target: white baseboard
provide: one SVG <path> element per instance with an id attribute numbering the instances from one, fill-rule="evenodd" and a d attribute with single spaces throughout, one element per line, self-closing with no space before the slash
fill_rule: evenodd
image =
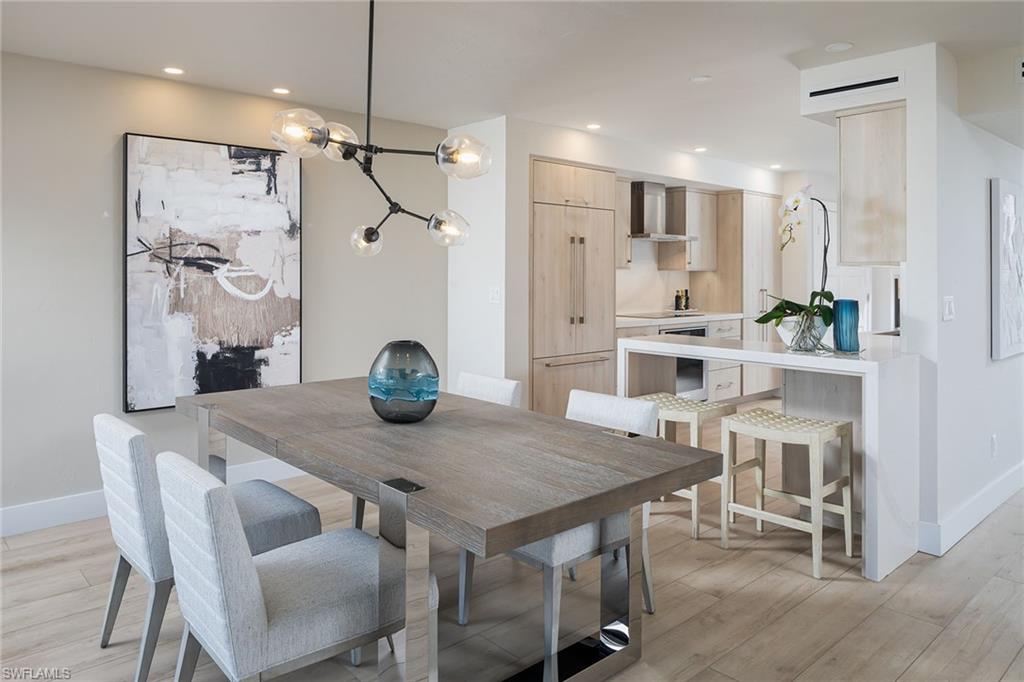
<path id="1" fill-rule="evenodd" d="M 106 505 L 102 489 L 71 495 L 0 508 L 0 536 L 5 537 L 84 520 L 106 516 Z M 303 475 L 302 471 L 278 459 L 268 458 L 251 462 L 227 466 L 228 483 L 237 483 L 249 480 L 259 479 L 274 481 Z"/>
<path id="2" fill-rule="evenodd" d="M 968 499 L 938 523 L 919 522 L 919 550 L 937 556 L 942 556 L 986 517 L 1024 486 L 1024 461 L 1015 466 Z"/>

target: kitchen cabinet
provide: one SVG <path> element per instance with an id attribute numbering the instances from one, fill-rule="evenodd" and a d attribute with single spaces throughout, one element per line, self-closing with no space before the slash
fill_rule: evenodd
<path id="1" fill-rule="evenodd" d="M 837 113 L 839 145 L 839 213 L 842 223 L 838 233 L 839 260 L 842 265 L 896 265 L 906 260 L 906 119 L 905 106 L 900 105 L 853 110 Z"/>
<path id="2" fill-rule="evenodd" d="M 615 191 L 615 268 L 629 268 L 632 260 L 632 242 L 630 237 L 631 225 L 631 180 L 617 177 Z"/>
<path id="3" fill-rule="evenodd" d="M 708 400 L 712 402 L 726 400 L 741 396 L 741 366 L 734 366 L 729 368 L 711 369 L 708 373 Z"/>
<path id="4" fill-rule="evenodd" d="M 534 360 L 532 370 L 533 399 L 532 404 L 533 410 L 553 416 L 564 417 L 570 391 L 576 389 L 609 394 L 615 394 L 615 352 L 610 350 L 606 352 L 572 355 Z"/>
<path id="5" fill-rule="evenodd" d="M 534 197 L 531 236 L 531 342 L 532 358 L 531 403 L 536 410 L 563 415 L 569 390 L 576 387 L 614 394 L 616 223 L 614 173 L 545 161 L 534 161 Z M 607 182 L 609 193 L 600 188 Z"/>
<path id="6" fill-rule="evenodd" d="M 616 188 L 615 174 L 611 171 L 570 165 L 549 161 L 533 160 L 533 202 L 598 209 L 615 210 Z"/>
<path id="7" fill-rule="evenodd" d="M 680 242 L 662 242 L 658 244 L 658 270 L 714 271 L 717 267 L 717 193 L 683 187 L 666 189 L 666 233 L 679 234 L 697 237 L 696 241 Z"/>

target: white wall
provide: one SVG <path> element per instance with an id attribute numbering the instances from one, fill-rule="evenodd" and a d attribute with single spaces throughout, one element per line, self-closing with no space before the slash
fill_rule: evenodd
<path id="1" fill-rule="evenodd" d="M 956 319 L 938 324 L 938 472 L 937 517 L 941 529 L 941 552 L 948 548 L 987 513 L 991 504 L 1000 502 L 1024 483 L 1024 354 L 1000 361 L 991 361 L 989 178 L 1002 178 L 1024 186 L 1024 150 L 962 119 L 957 112 L 957 66 L 951 54 L 940 48 L 938 55 L 938 147 L 939 151 L 938 298 L 953 296 L 956 303 Z M 997 438 L 998 449 L 992 452 L 991 437 Z"/>
<path id="2" fill-rule="evenodd" d="M 781 177 L 779 173 L 703 156 L 679 152 L 652 144 L 616 139 L 596 134 L 541 124 L 514 118 L 507 118 L 505 313 L 505 375 L 523 381 L 528 395 L 530 367 L 529 346 L 529 291 L 530 155 L 562 159 L 614 169 L 632 176 L 658 176 L 678 179 L 682 185 L 687 181 L 779 194 L 781 190 Z"/>
<path id="3" fill-rule="evenodd" d="M 449 130 L 450 134 L 471 134 L 490 145 L 493 155 L 492 167 L 488 174 L 468 181 L 448 178 L 448 205 L 463 215 L 471 225 L 470 239 L 464 244 L 450 250 L 448 262 L 448 366 L 453 386 L 458 374 L 463 371 L 492 376 L 504 376 L 504 287 L 505 242 L 506 124 L 505 116 Z"/>
<path id="4" fill-rule="evenodd" d="M 957 64 L 958 101 L 960 116 L 1015 145 L 1024 145 L 1024 84 L 1019 82 L 1021 63 L 1024 58 L 1024 46 L 1020 45 L 976 54 L 960 59 Z"/>
<path id="5" fill-rule="evenodd" d="M 2 58 L 3 220 L 2 247 L 2 503 L 4 507 L 99 489 L 100 481 L 90 420 L 98 412 L 120 413 L 122 390 L 122 134 L 127 131 L 267 147 L 272 114 L 291 105 L 275 100 L 4 53 Z M 420 222 L 395 217 L 386 227 L 383 254 L 371 260 L 354 256 L 347 242 L 353 226 L 374 223 L 385 213 L 385 205 L 354 164 L 337 164 L 320 157 L 303 162 L 303 378 L 308 381 L 365 374 L 378 349 L 391 338 L 421 339 L 444 371 L 447 251 L 432 244 Z M 445 205 L 445 176 L 427 163 L 399 156 L 378 164 L 378 175 L 387 188 L 410 209 L 429 213 Z M 152 435 L 157 448 L 172 448 L 191 456 L 195 449 L 194 425 L 169 410 L 130 416 L 128 420 Z M 381 119 L 373 123 L 376 137 L 394 147 L 431 148 L 445 135 L 442 130 Z M 320 114 L 363 131 L 361 115 L 320 109 Z M 254 456 L 233 448 L 231 458 Z"/>

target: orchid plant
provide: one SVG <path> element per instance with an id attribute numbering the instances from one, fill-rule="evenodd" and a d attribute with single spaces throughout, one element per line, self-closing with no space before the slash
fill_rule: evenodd
<path id="1" fill-rule="evenodd" d="M 785 299 L 772 296 L 778 303 L 754 321 L 761 324 L 774 323 L 777 328 L 788 318 L 796 318 L 797 322 L 790 347 L 800 350 L 815 350 L 821 346 L 821 336 L 834 319 L 831 304 L 835 298 L 827 288 L 828 267 L 827 256 L 830 243 L 830 234 L 827 209 L 822 201 L 810 195 L 810 184 L 786 199 L 779 210 L 780 224 L 780 252 L 796 241 L 796 234 L 806 226 L 800 214 L 801 207 L 810 202 L 818 202 L 824 211 L 824 237 L 821 288 L 811 292 L 809 303 L 804 305 Z"/>

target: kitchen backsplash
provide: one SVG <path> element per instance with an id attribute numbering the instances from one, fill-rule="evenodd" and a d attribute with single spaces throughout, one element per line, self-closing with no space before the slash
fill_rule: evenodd
<path id="1" fill-rule="evenodd" d="M 689 288 L 689 273 L 684 271 L 659 271 L 657 267 L 657 244 L 644 240 L 634 240 L 632 244 L 632 262 L 629 268 L 616 269 L 616 312 L 620 314 L 631 312 L 652 312 L 671 308 L 676 290 Z M 701 308 L 700 301 L 691 300 L 691 307 Z"/>

